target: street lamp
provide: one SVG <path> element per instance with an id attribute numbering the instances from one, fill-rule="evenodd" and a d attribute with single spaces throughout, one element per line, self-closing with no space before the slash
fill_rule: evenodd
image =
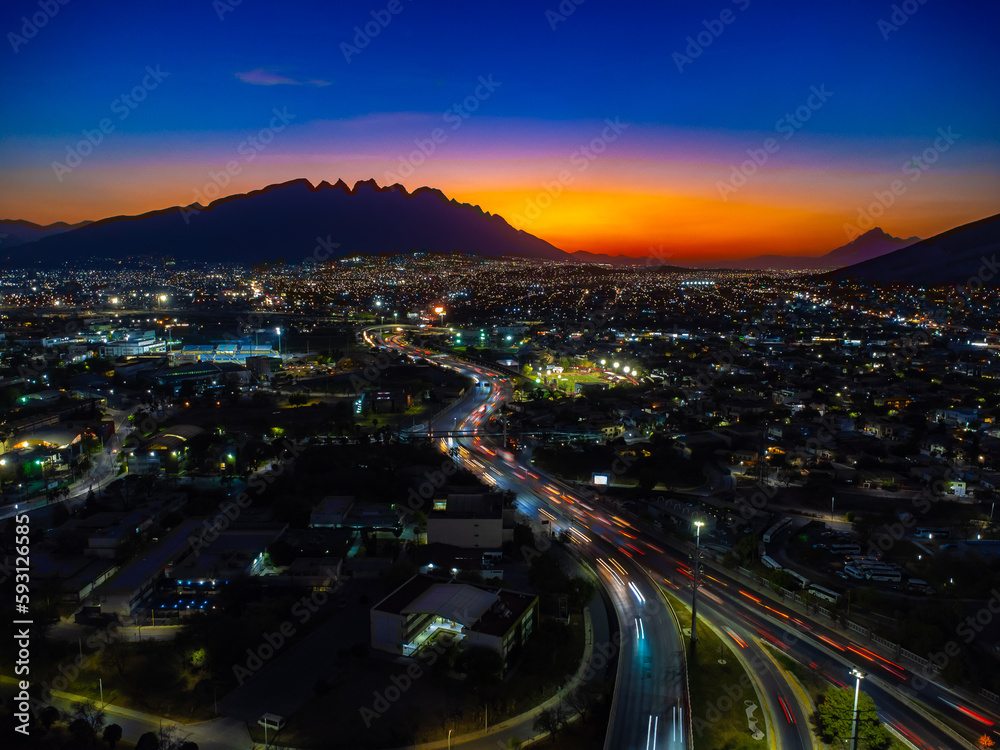
<path id="1" fill-rule="evenodd" d="M 697 592 L 699 584 L 700 554 L 700 530 L 704 523 L 703 521 L 695 521 L 694 524 L 696 528 L 696 546 L 693 563 L 694 573 L 694 577 L 692 602 L 691 648 L 694 649 L 697 639 L 696 627 L 697 611 Z"/>
<path id="2" fill-rule="evenodd" d="M 454 729 L 449 729 L 448 734 L 448 750 L 451 750 L 451 737 L 453 730 Z"/>
<path id="3" fill-rule="evenodd" d="M 852 750 L 857 750 L 858 746 L 858 708 L 860 685 L 860 681 L 865 678 L 866 674 L 858 669 L 851 669 L 851 675 L 856 677 L 856 687 L 854 699 L 854 705 L 852 723 Z"/>
<path id="4" fill-rule="evenodd" d="M 282 359 L 281 348 L 281 328 L 277 326 L 276 331 L 276 332 L 278 336 L 279 350 L 279 359 Z"/>

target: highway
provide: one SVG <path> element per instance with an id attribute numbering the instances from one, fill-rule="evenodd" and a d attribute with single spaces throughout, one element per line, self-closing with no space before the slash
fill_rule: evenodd
<path id="1" fill-rule="evenodd" d="M 622 661 L 606 748 L 690 747 L 691 716 L 685 711 L 682 686 L 683 664 L 682 644 L 674 624 L 665 613 L 652 580 L 675 589 L 684 600 L 690 599 L 691 573 L 688 563 L 691 545 L 678 544 L 641 525 L 621 518 L 622 513 L 547 476 L 534 467 L 522 465 L 486 437 L 443 438 L 442 448 L 455 448 L 463 465 L 497 488 L 516 492 L 518 509 L 554 533 L 565 530 L 596 567 L 616 607 L 622 630 Z M 752 662 L 767 710 L 767 729 L 774 733 L 774 747 L 802 749 L 814 747 L 805 695 L 772 656 L 780 650 L 837 685 L 853 687 L 850 669 L 857 667 L 870 673 L 862 688 L 875 699 L 881 718 L 917 748 L 944 750 L 967 745 L 906 698 L 917 695 L 953 722 L 976 732 L 995 732 L 996 722 L 937 685 L 914 686 L 918 675 L 852 641 L 847 635 L 795 612 L 719 568 L 702 564 L 705 573 L 699 593 L 700 616 L 730 638 L 744 657 Z M 376 336 L 371 343 L 430 360 L 479 380 L 478 384 L 428 425 L 431 431 L 485 434 L 489 415 L 513 390 L 508 377 L 428 350 L 414 350 L 395 335 L 383 340 Z"/>
<path id="2" fill-rule="evenodd" d="M 620 627 L 619 673 L 605 748 L 620 750 L 687 750 L 691 745 L 683 640 L 655 584 L 636 563 L 599 539 L 584 548 L 616 609 Z M 507 454 L 487 445 L 481 437 L 441 439 L 443 450 L 455 449 L 458 461 L 498 489 L 516 491 L 520 510 L 540 519 L 541 528 L 572 525 L 557 507 L 553 513 L 545 508 L 565 502 L 554 496 L 550 486 Z M 460 399 L 439 413 L 428 428 L 433 431 L 481 432 L 491 413 L 512 396 L 513 385 L 507 377 L 421 349 L 418 356 L 425 356 L 439 366 L 457 370 L 479 382 Z M 374 337 L 374 343 L 402 352 L 417 354 L 397 337 Z"/>

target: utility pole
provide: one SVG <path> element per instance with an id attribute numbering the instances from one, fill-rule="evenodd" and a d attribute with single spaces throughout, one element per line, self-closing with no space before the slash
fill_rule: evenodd
<path id="1" fill-rule="evenodd" d="M 503 422 L 503 448 L 506 452 L 508 443 L 507 434 L 507 419 L 506 410 L 502 401 L 501 403 L 501 414 Z"/>
<path id="2" fill-rule="evenodd" d="M 859 719 L 858 710 L 860 682 L 866 675 L 866 674 L 857 669 L 853 669 L 850 674 L 856 677 L 856 687 L 854 699 L 854 705 L 852 721 L 852 750 L 858 750 L 858 745 L 859 735 L 858 731 Z"/>
<path id="3" fill-rule="evenodd" d="M 692 594 L 692 614 L 691 637 L 690 645 L 693 652 L 697 641 L 697 634 L 696 630 L 697 620 L 697 593 L 699 585 L 700 565 L 700 530 L 704 523 L 703 521 L 695 521 L 694 524 L 696 528 L 696 546 L 693 557 L 693 564 L 694 580 Z"/>

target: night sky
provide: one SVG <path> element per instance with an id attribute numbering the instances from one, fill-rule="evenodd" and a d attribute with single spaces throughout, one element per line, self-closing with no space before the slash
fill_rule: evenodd
<path id="1" fill-rule="evenodd" d="M 605 2 L 441 2 L 428 0 L 284 2 L 218 0 L 106 3 L 8 0 L 0 11 L 0 107 L 0 218 L 71 222 L 187 204 L 297 178 L 428 185 L 497 214 L 564 249 L 690 259 L 777 252 L 815 254 L 843 245 L 858 230 L 877 224 L 896 236 L 930 235 L 1000 211 L 1000 4 L 993 2 L 768 2 L 753 0 L 653 3 Z"/>

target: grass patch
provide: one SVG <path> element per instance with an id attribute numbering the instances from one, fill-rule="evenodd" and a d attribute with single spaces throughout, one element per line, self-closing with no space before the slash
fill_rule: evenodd
<path id="1" fill-rule="evenodd" d="M 822 701 L 823 694 L 830 685 L 817 671 L 806 666 L 782 652 L 773 649 L 769 652 L 774 660 L 795 677 L 798 682 L 802 685 L 813 702 L 817 705 Z"/>
<path id="2" fill-rule="evenodd" d="M 697 627 L 698 644 L 692 658 L 688 649 L 689 659 L 688 666 L 693 727 L 693 745 L 696 750 L 759 750 L 767 745 L 767 739 L 758 742 L 751 737 L 743 701 L 752 700 L 760 706 L 751 678 L 727 643 L 723 642 L 702 620 Z M 664 592 L 670 604 L 682 622 L 690 622 L 690 607 L 669 592 Z M 765 732 L 764 711 L 762 705 L 756 713 L 760 729 Z M 690 637 L 684 636 L 684 646 L 689 647 Z M 720 653 L 727 664 L 719 665 Z"/>

